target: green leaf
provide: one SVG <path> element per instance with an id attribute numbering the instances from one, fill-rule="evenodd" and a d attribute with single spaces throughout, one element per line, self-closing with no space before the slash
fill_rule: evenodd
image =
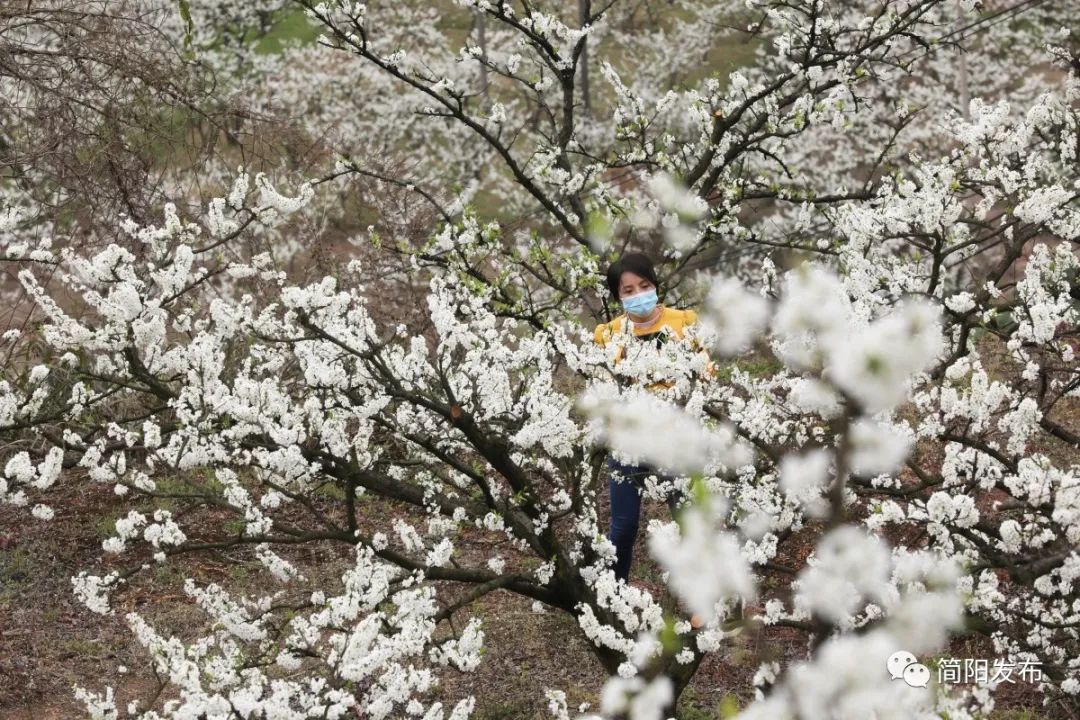
<path id="1" fill-rule="evenodd" d="M 674 618 L 669 615 L 665 615 L 664 620 L 664 626 L 660 634 L 660 640 L 665 653 L 675 655 L 682 649 L 682 642 L 674 628 L 675 622 Z"/>
<path id="2" fill-rule="evenodd" d="M 193 32 L 194 28 L 188 0 L 177 0 L 180 16 L 184 23 L 184 46 L 190 56 L 193 40 Z"/>
<path id="3" fill-rule="evenodd" d="M 1008 311 L 1005 311 L 994 314 L 993 321 L 999 330 L 1008 331 L 1015 328 L 1018 324 L 1015 320 L 1012 313 Z"/>
<path id="4" fill-rule="evenodd" d="M 723 697 L 718 706 L 718 716 L 725 719 L 735 717 L 739 712 L 739 701 L 736 695 L 729 693 Z"/>
<path id="5" fill-rule="evenodd" d="M 609 218 L 600 212 L 593 211 L 588 214 L 585 225 L 586 235 L 592 247 L 597 251 L 601 251 L 607 248 L 610 244 L 614 235 L 614 228 Z"/>

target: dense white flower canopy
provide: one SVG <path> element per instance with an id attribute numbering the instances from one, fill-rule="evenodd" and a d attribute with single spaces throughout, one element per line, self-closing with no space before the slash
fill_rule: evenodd
<path id="1" fill-rule="evenodd" d="M 195 180 L 172 168 L 154 189 L 154 213 L 117 212 L 83 244 L 27 184 L 0 183 L 0 253 L 39 324 L 5 330 L 0 345 L 10 361 L 0 379 L 0 499 L 47 523 L 82 482 L 109 486 L 127 508 L 101 550 L 128 563 L 109 574 L 87 567 L 71 583 L 88 610 L 106 615 L 133 576 L 188 553 L 249 546 L 277 589 L 252 598 L 188 579 L 182 590 L 212 619 L 212 631 L 189 644 L 163 635 L 136 612 L 125 618 L 173 692 L 155 708 L 129 705 L 89 679 L 76 691 L 92 717 L 469 717 L 475 698 L 432 699 L 442 668 L 471 672 L 480 664 L 485 635 L 475 617 L 442 632 L 473 600 L 503 590 L 571 615 L 611 680 L 598 691 L 598 717 L 665 718 L 705 657 L 729 648 L 734 628 L 791 627 L 807 639 L 805 657 L 761 664 L 744 718 L 977 717 L 995 704 L 986 689 L 910 686 L 870 672 L 899 648 L 929 657 L 978 620 L 1002 657 L 1041 663 L 1043 696 L 1074 704 L 1080 689 L 1080 430 L 1077 426 L 1080 256 L 1080 73 L 1067 24 L 1075 2 L 1016 8 L 935 1 L 672 2 L 668 20 L 643 28 L 633 3 L 521 3 L 457 0 L 469 28 L 452 32 L 429 3 L 219 2 L 152 3 L 145 22 L 224 81 L 218 91 L 265 113 L 303 117 L 296 130 L 321 139 L 322 163 L 298 173 L 208 155 Z M 665 469 L 687 498 L 673 521 L 650 526 L 646 544 L 670 591 L 701 623 L 672 616 L 650 592 L 616 580 L 602 513 L 604 455 Z M 601 270 L 623 247 L 655 249 L 668 303 L 699 306 L 700 321 L 683 337 L 616 360 L 619 347 L 594 343 L 592 326 L 610 317 Z M 288 550 L 306 543 L 346 546 L 355 562 L 330 584 L 305 577 Z M 247 33 L 290 11 L 319 37 L 272 53 L 256 53 Z M 336 222 L 363 247 L 354 259 L 296 268 Z M 745 67 L 726 74 L 697 71 L 719 41 L 749 43 Z M 397 318 L 382 307 L 393 282 L 415 291 L 416 304 Z M 374 519 L 357 512 L 366 497 L 380 497 L 403 513 Z M 547 693 L 555 717 L 571 717 L 562 690 Z M 469 552 L 478 535 L 504 547 L 497 555 Z M 467 588 L 462 601 L 441 598 L 445 584 Z M 761 581 L 781 567 L 783 589 Z M 27 30 L 25 45 L 54 43 Z M 650 481 L 650 496 L 676 489 Z"/>

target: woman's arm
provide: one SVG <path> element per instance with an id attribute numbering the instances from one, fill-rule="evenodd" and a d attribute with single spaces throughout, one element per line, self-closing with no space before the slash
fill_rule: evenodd
<path id="1" fill-rule="evenodd" d="M 607 323 L 601 323 L 594 329 L 594 339 L 596 343 L 602 346 L 606 345 L 606 343 L 610 335 L 610 330 Z"/>

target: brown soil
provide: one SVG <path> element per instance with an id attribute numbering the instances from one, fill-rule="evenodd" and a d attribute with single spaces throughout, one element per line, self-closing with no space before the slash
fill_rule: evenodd
<path id="1" fill-rule="evenodd" d="M 136 578 L 118 597 L 115 616 L 101 617 L 84 608 L 71 594 L 70 577 L 81 568 L 99 572 L 117 564 L 101 561 L 100 543 L 111 529 L 111 520 L 128 508 L 103 488 L 89 488 L 60 508 L 53 522 L 37 522 L 24 511 L 0 506 L 0 677 L 0 717 L 12 720 L 82 717 L 71 688 L 77 684 L 96 691 L 113 684 L 121 703 L 154 698 L 159 686 L 145 653 L 124 624 L 123 613 L 135 609 L 162 632 L 190 639 L 206 628 L 206 618 L 180 590 L 184 576 L 256 593 L 274 584 L 256 562 L 224 554 L 189 557 Z M 448 705 L 467 693 L 477 696 L 476 719 L 548 718 L 545 688 L 564 689 L 572 712 L 587 701 L 595 709 L 605 676 L 570 617 L 554 611 L 534 613 L 530 602 L 504 592 L 489 594 L 461 616 L 476 615 L 483 619 L 488 651 L 476 673 L 445 672 L 439 695 Z M 799 631 L 776 627 L 738 637 L 727 651 L 707 658 L 680 701 L 680 718 L 720 718 L 720 705 L 744 704 L 752 698 L 751 680 L 758 663 L 767 658 L 796 658 L 805 652 L 805 642 Z M 348 549 L 311 548 L 289 556 L 310 576 L 331 578 L 349 563 Z M 1061 714 L 1011 714 L 1039 708 L 1039 696 L 1028 686 L 1014 685 L 999 691 L 1000 717 L 1059 718 Z M 643 531 L 635 556 L 634 582 L 660 593 L 658 571 L 645 552 Z M 994 657 L 986 642 L 960 637 L 949 650 L 953 657 Z M 666 518 L 668 508 L 652 502 L 645 507 L 642 528 L 651 517 Z M 788 580 L 782 575 L 767 577 L 765 586 L 781 589 Z M 806 533 L 804 544 L 808 551 L 814 533 Z"/>

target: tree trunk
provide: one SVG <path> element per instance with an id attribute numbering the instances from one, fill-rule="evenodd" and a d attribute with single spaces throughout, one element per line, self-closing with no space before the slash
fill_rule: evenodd
<path id="1" fill-rule="evenodd" d="M 579 61 L 580 71 L 580 87 L 584 109 L 588 112 L 591 106 L 589 75 L 588 47 L 586 39 Z M 579 25 L 583 26 L 588 19 L 590 0 L 579 0 Z"/>

